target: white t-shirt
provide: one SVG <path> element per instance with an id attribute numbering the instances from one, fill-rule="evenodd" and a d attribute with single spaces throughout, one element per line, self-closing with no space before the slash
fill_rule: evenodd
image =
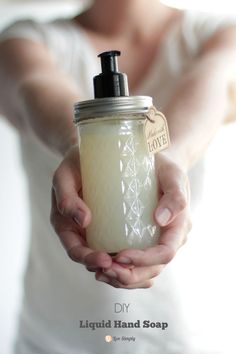
<path id="1" fill-rule="evenodd" d="M 29 182 L 29 195 L 31 203 L 31 239 L 28 264 L 25 279 L 25 294 L 20 318 L 18 339 L 16 345 L 16 354 L 92 354 L 96 353 L 127 354 L 133 352 L 137 354 L 195 354 L 194 346 L 185 323 L 184 307 L 178 306 L 182 299 L 171 263 L 156 280 L 153 288 L 144 290 L 131 290 L 115 289 L 96 281 L 93 274 L 86 271 L 83 266 L 73 263 L 68 257 L 49 223 L 51 184 L 53 173 L 60 162 L 59 158 L 45 148 L 31 135 L 21 139 L 22 158 Z M 170 97 L 182 74 L 198 54 L 204 42 L 216 31 L 223 27 L 235 23 L 235 19 L 213 18 L 203 14 L 185 13 L 180 24 L 173 25 L 168 32 L 146 77 L 133 94 L 149 95 L 153 97 L 155 105 L 161 110 Z M 62 68 L 74 78 L 84 95 L 83 99 L 91 99 L 93 95 L 92 77 L 100 72 L 100 65 L 96 53 L 82 29 L 70 20 L 59 20 L 49 23 L 37 23 L 29 20 L 17 22 L 2 33 L 0 40 L 8 38 L 26 38 L 43 43 L 49 48 L 58 64 Z M 111 328 L 99 328 L 95 330 L 82 327 L 87 321 L 94 322 L 111 321 Z M 140 322 L 140 328 L 114 328 L 114 321 Z M 142 328 L 144 320 L 156 323 L 168 323 L 168 327 L 164 330 L 160 328 Z M 130 304 L 128 313 L 116 313 L 115 309 L 120 310 L 119 304 Z M 121 339 L 108 344 L 104 338 L 107 334 Z M 193 195 L 198 193 L 198 187 L 193 176 L 192 181 Z M 122 336 L 134 338 L 126 341 Z M 196 169 L 199 177 L 199 169 Z"/>

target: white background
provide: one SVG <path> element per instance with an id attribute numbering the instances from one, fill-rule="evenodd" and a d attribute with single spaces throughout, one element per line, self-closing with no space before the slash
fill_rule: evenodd
<path id="1" fill-rule="evenodd" d="M 208 150 L 205 162 L 205 172 L 204 191 L 201 202 L 194 215 L 194 227 L 188 242 L 179 253 L 173 263 L 177 270 L 178 282 L 182 295 L 183 305 L 188 315 L 193 339 L 199 346 L 199 353 L 201 348 L 212 350 L 210 353 L 232 354 L 236 352 L 234 333 L 236 313 L 235 298 L 235 276 L 234 271 L 236 264 L 235 258 L 236 218 L 236 169 L 235 165 L 236 143 L 236 124 L 231 124 L 221 129 Z M 17 134 L 0 118 L 0 180 L 1 184 L 0 193 L 0 218 L 1 222 L 0 235 L 0 354 L 9 354 L 16 323 L 15 319 L 20 301 L 22 275 L 27 249 L 29 222 L 26 183 L 19 156 Z M 19 8 L 14 10 L 0 6 L 0 21 L 6 22 L 8 17 L 14 15 L 14 11 L 19 14 Z M 41 16 L 50 15 L 48 6 L 45 12 L 45 5 L 40 12 Z M 52 8 L 52 14 L 56 15 L 55 9 L 60 12 L 59 6 Z M 209 1 L 204 1 L 205 5 L 213 3 Z M 73 8 L 67 8 L 68 14 Z M 65 12 L 65 8 L 61 11 Z"/>

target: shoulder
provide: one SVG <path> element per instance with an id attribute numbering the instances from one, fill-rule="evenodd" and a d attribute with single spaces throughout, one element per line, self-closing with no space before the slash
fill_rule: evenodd
<path id="1" fill-rule="evenodd" d="M 67 42 L 60 31 L 63 27 L 61 21 L 58 21 L 43 23 L 31 20 L 22 20 L 14 23 L 4 29 L 0 35 L 0 78 L 14 77 L 16 81 L 21 78 L 30 73 L 38 70 L 38 68 L 43 68 L 55 67 L 56 64 L 67 67 L 70 60 L 70 55 L 67 50 Z"/>
<path id="2" fill-rule="evenodd" d="M 47 42 L 47 28 L 48 24 L 42 24 L 42 23 L 27 19 L 14 22 L 4 29 L 0 34 L 0 60 L 1 68 L 4 68 L 14 64 L 14 67 L 20 66 L 21 67 L 24 62 L 28 63 L 32 58 L 37 57 L 40 51 L 45 51 L 46 48 L 45 45 Z"/>
<path id="3" fill-rule="evenodd" d="M 3 30 L 0 34 L 0 41 L 2 42 L 9 39 L 17 39 L 21 38 L 32 39 L 38 41 L 42 41 L 44 36 L 44 25 L 38 22 L 29 19 L 27 20 L 23 20 L 17 21 L 11 24 Z"/>
<path id="4" fill-rule="evenodd" d="M 0 34 L 0 43 L 1 51 L 7 49 L 10 54 L 15 53 L 18 57 L 17 52 L 19 49 L 21 54 L 23 54 L 40 50 L 41 52 L 46 49 L 53 57 L 58 64 L 67 70 L 70 65 L 73 55 L 75 45 L 79 45 L 82 41 L 78 38 L 79 34 L 79 29 L 75 29 L 71 19 L 58 19 L 50 22 L 40 22 L 32 20 L 23 20 L 15 22 L 3 30 Z"/>
<path id="5" fill-rule="evenodd" d="M 230 37 L 234 36 L 236 25 L 236 16 L 229 16 L 216 14 L 212 14 L 203 12 L 195 11 L 185 11 L 182 18 L 181 29 L 180 33 L 182 40 L 194 56 L 200 53 L 205 46 L 207 46 L 210 41 L 218 41 L 223 40 L 224 37 Z"/>
<path id="6" fill-rule="evenodd" d="M 68 40 L 69 34 L 73 29 L 72 22 L 68 19 L 60 19 L 48 22 L 41 22 L 29 19 L 17 21 L 11 24 L 0 33 L 0 42 L 10 39 L 29 39 L 38 42 L 44 43 L 49 46 L 56 42 L 59 46 L 64 38 L 64 41 Z"/>

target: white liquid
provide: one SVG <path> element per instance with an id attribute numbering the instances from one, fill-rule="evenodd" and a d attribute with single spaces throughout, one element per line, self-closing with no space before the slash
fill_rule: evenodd
<path id="1" fill-rule="evenodd" d="M 83 193 L 83 199 L 89 207 L 92 213 L 92 221 L 86 231 L 87 241 L 91 248 L 97 250 L 103 250 L 110 253 L 117 252 L 126 248 L 145 248 L 155 245 L 160 231 L 155 224 L 153 214 L 157 204 L 157 182 L 154 164 L 154 157 L 149 157 L 143 133 L 143 120 L 118 120 L 113 117 L 109 120 L 103 120 L 99 119 L 87 121 L 79 126 L 80 146 L 80 157 Z"/>

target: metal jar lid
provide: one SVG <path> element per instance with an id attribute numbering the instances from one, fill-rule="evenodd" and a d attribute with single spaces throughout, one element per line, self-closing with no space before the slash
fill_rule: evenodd
<path id="1" fill-rule="evenodd" d="M 82 121 L 99 117 L 103 117 L 112 115 L 117 114 L 127 114 L 146 113 L 153 104 L 152 97 L 148 96 L 129 96 L 125 97 L 113 97 L 101 98 L 79 102 L 75 104 L 74 109 L 74 113 L 75 117 L 74 121 L 76 124 Z"/>

